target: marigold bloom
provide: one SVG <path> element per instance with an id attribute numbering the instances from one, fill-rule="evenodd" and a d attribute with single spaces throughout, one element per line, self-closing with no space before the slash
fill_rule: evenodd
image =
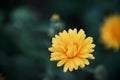
<path id="1" fill-rule="evenodd" d="M 64 65 L 64 67 L 63 71 L 66 72 L 69 68 L 69 71 L 73 71 L 73 69 L 78 70 L 79 65 L 82 69 L 83 67 L 84 69 L 85 65 L 89 65 L 89 61 L 86 59 L 94 59 L 95 57 L 91 54 L 90 53 L 94 51 L 95 44 L 92 44 L 93 40 L 93 38 L 91 37 L 86 38 L 86 36 L 83 30 L 84 29 L 80 29 L 80 30 L 77 34 L 77 29 L 71 30 L 73 29 L 69 29 L 67 33 L 64 29 L 64 31 L 59 33 L 59 35 L 55 35 L 54 39 L 53 37 L 52 40 L 52 47 L 49 48 L 49 51 L 53 52 L 51 53 L 51 57 L 50 60 L 53 61 L 57 61 L 55 60 L 60 61 L 57 64 L 58 68 L 59 67 L 63 65 Z"/>
<path id="2" fill-rule="evenodd" d="M 101 37 L 102 41 L 106 46 L 108 48 L 112 48 L 116 50 L 118 50 L 120 47 L 120 30 L 119 32 L 120 28 L 120 16 L 118 15 L 115 15 L 111 16 L 105 19 L 105 20 L 101 29 Z"/>

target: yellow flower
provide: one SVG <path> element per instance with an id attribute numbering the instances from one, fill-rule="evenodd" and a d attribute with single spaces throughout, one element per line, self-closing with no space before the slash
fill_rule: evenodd
<path id="1" fill-rule="evenodd" d="M 53 21 L 54 19 L 55 21 L 60 19 L 59 15 L 57 14 L 53 14 L 52 17 Z"/>
<path id="2" fill-rule="evenodd" d="M 5 80 L 5 79 L 1 73 L 0 74 L 0 80 Z"/>
<path id="3" fill-rule="evenodd" d="M 106 45 L 107 48 L 112 48 L 116 50 L 118 50 L 120 47 L 120 16 L 118 15 L 113 15 L 109 17 L 105 19 L 105 20 L 101 29 L 101 38 L 102 42 Z"/>
<path id="4" fill-rule="evenodd" d="M 66 72 L 69 68 L 69 71 L 73 71 L 73 69 L 78 70 L 79 65 L 82 69 L 83 67 L 84 69 L 85 65 L 89 65 L 89 61 L 86 59 L 94 59 L 94 56 L 91 54 L 90 53 L 94 51 L 95 44 L 92 44 L 93 40 L 93 38 L 91 37 L 86 38 L 86 36 L 83 30 L 84 29 L 80 29 L 80 30 L 77 34 L 77 29 L 71 30 L 73 29 L 69 29 L 67 33 L 64 29 L 64 31 L 59 33 L 59 35 L 55 35 L 54 39 L 53 37 L 52 40 L 52 47 L 49 48 L 49 51 L 53 52 L 51 53 L 51 57 L 50 60 L 53 61 L 57 61 L 55 60 L 60 61 L 57 64 L 58 68 L 59 67 L 63 65 L 64 65 L 64 67 L 63 71 Z"/>

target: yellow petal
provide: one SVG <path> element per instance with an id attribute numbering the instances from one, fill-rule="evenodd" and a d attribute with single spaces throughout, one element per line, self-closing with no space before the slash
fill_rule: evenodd
<path id="1" fill-rule="evenodd" d="M 78 48 L 74 45 L 73 44 L 73 49 L 72 54 L 73 52 L 73 57 L 77 55 L 78 54 L 77 49 Z"/>
<path id="2" fill-rule="evenodd" d="M 47 49 L 50 51 L 53 52 L 54 50 L 52 47 Z"/>
<path id="3" fill-rule="evenodd" d="M 69 58 L 73 57 L 73 44 L 69 44 L 68 47 L 67 53 L 66 53 Z"/>
<path id="4" fill-rule="evenodd" d="M 89 56 L 85 53 L 83 54 L 79 54 L 78 57 L 83 58 L 87 58 Z"/>
<path id="5" fill-rule="evenodd" d="M 64 66 L 64 67 L 63 71 L 66 72 L 67 72 L 67 71 L 69 67 L 69 61 L 67 61 Z"/>
<path id="6" fill-rule="evenodd" d="M 60 55 L 62 56 L 51 57 L 50 60 L 52 61 L 57 60 L 66 59 L 68 57 L 64 55 Z"/>
<path id="7" fill-rule="evenodd" d="M 74 65 L 73 60 L 72 62 L 72 58 L 69 62 L 69 70 L 72 71 L 73 71 Z"/>
<path id="8" fill-rule="evenodd" d="M 83 41 L 84 40 L 86 36 L 84 31 L 82 30 L 84 29 L 80 29 L 80 30 L 77 35 L 77 40 L 79 41 Z"/>
<path id="9" fill-rule="evenodd" d="M 91 44 L 93 42 L 93 38 L 91 37 L 89 37 L 85 39 L 84 44 Z"/>
<path id="10" fill-rule="evenodd" d="M 79 64 L 81 68 L 84 68 L 85 66 L 81 59 L 79 59 L 80 64 Z"/>
<path id="11" fill-rule="evenodd" d="M 74 69 L 77 70 L 79 65 L 79 64 L 75 59 L 74 57 L 72 60 L 74 65 Z"/>
<path id="12" fill-rule="evenodd" d="M 68 34 L 71 34 L 73 32 L 72 29 L 69 29 L 68 32 Z"/>
<path id="13" fill-rule="evenodd" d="M 88 54 L 88 58 L 91 59 L 95 59 L 95 58 L 92 54 Z"/>
<path id="14" fill-rule="evenodd" d="M 62 59 L 64 60 L 60 60 L 57 64 L 58 67 L 62 66 L 67 60 L 68 59 Z"/>
<path id="15" fill-rule="evenodd" d="M 85 48 L 89 48 L 90 49 L 95 47 L 97 45 L 93 44 L 89 44 L 88 46 L 87 44 Z"/>
<path id="16" fill-rule="evenodd" d="M 76 27 L 73 31 L 76 36 L 77 34 L 77 30 Z"/>
<path id="17" fill-rule="evenodd" d="M 80 52 L 80 54 L 84 54 L 88 52 L 88 49 L 84 49 L 82 48 Z"/>
<path id="18" fill-rule="evenodd" d="M 76 65 L 74 65 L 74 69 L 77 70 L 78 70 L 78 66 Z"/>
<path id="19" fill-rule="evenodd" d="M 81 59 L 76 57 L 75 59 L 74 57 L 75 64 L 79 65 L 81 68 L 84 68 L 85 66 Z"/>
<path id="20" fill-rule="evenodd" d="M 65 43 L 63 45 L 64 47 L 67 43 L 69 36 L 68 34 L 64 29 L 63 33 L 60 34 L 60 40 Z"/>
<path id="21" fill-rule="evenodd" d="M 51 57 L 61 56 L 62 55 L 66 55 L 64 53 L 58 52 L 53 52 L 55 53 L 51 53 Z"/>
<path id="22" fill-rule="evenodd" d="M 85 63 L 83 64 L 89 65 L 89 61 L 87 59 L 83 59 L 81 60 Z"/>
<path id="23" fill-rule="evenodd" d="M 94 52 L 94 49 L 88 49 L 88 53 Z"/>
<path id="24" fill-rule="evenodd" d="M 52 38 L 52 42 L 53 44 L 62 45 L 64 44 L 60 38 Z"/>
<path id="25" fill-rule="evenodd" d="M 59 52 L 66 52 L 66 48 L 65 50 L 64 46 L 54 44 L 53 46 L 52 44 L 52 46 L 54 50 L 54 51 Z"/>

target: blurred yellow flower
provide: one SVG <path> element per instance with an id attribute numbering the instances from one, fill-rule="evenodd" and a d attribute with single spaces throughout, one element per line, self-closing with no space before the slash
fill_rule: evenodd
<path id="1" fill-rule="evenodd" d="M 0 80 L 5 80 L 5 79 L 0 72 Z"/>
<path id="2" fill-rule="evenodd" d="M 106 45 L 107 48 L 113 48 L 114 50 L 118 50 L 120 47 L 120 15 L 111 15 L 113 16 L 108 16 L 110 17 L 106 18 L 101 29 L 101 38 L 102 42 Z"/>
<path id="3" fill-rule="evenodd" d="M 53 21 L 54 19 L 55 21 L 60 19 L 59 15 L 57 14 L 53 14 L 52 17 Z"/>
<path id="4" fill-rule="evenodd" d="M 68 68 L 70 70 L 68 71 L 73 71 L 73 69 L 78 70 L 79 65 L 82 69 L 83 67 L 84 69 L 85 65 L 89 65 L 89 61 L 86 59 L 95 59 L 95 57 L 91 54 L 90 53 L 94 51 L 95 44 L 92 44 L 93 40 L 93 38 L 91 37 L 86 38 L 86 36 L 83 30 L 84 29 L 80 29 L 80 30 L 77 34 L 77 29 L 71 30 L 73 29 L 69 29 L 67 33 L 64 29 L 64 31 L 59 33 L 59 35 L 55 35 L 54 39 L 53 37 L 52 40 L 52 47 L 49 48 L 49 51 L 53 52 L 51 53 L 51 57 L 50 60 L 53 61 L 60 61 L 57 64 L 58 68 L 59 67 L 63 65 L 64 65 L 64 67 L 63 71 L 66 72 L 67 72 Z"/>

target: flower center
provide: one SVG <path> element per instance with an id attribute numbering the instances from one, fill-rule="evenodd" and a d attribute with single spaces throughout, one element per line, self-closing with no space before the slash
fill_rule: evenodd
<path id="1" fill-rule="evenodd" d="M 71 58 L 75 57 L 78 53 L 77 50 L 78 52 L 77 47 L 77 45 L 72 43 L 68 45 L 66 55 L 69 56 L 67 57 L 71 59 Z"/>

